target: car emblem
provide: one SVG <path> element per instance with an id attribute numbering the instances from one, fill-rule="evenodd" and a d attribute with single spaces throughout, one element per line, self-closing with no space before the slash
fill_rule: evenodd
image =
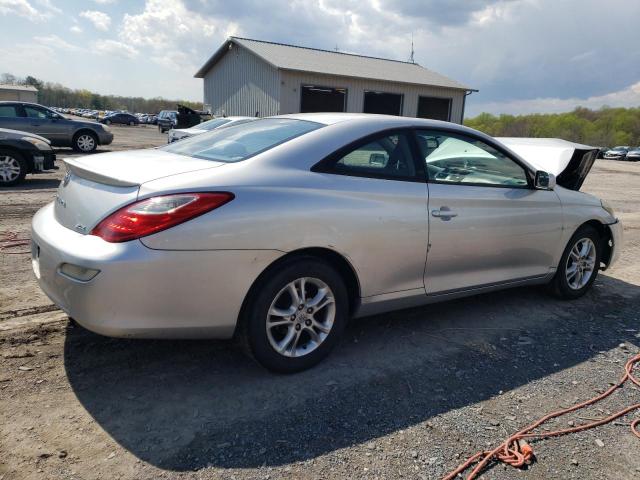
<path id="1" fill-rule="evenodd" d="M 87 227 L 83 225 L 80 224 L 76 224 L 74 229 L 82 233 L 86 233 L 87 231 Z"/>
<path id="2" fill-rule="evenodd" d="M 67 186 L 70 180 L 71 176 L 71 172 L 69 171 L 68 170 L 65 174 L 65 175 L 62 182 L 62 186 L 65 187 Z"/>

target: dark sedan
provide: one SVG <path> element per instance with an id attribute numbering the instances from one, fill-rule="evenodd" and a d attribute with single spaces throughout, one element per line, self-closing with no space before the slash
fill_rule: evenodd
<path id="1" fill-rule="evenodd" d="M 56 157 L 48 139 L 26 132 L 0 128 L 0 187 L 13 186 L 23 181 L 27 173 L 38 173 L 56 168 L 54 164 Z"/>
<path id="2" fill-rule="evenodd" d="M 107 125 L 114 124 L 131 125 L 129 126 L 139 125 L 140 121 L 137 117 L 131 114 L 125 113 L 116 113 L 105 117 L 99 122 Z"/>

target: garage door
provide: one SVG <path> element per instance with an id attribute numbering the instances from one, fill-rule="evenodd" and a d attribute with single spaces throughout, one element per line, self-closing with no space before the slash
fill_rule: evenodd
<path id="1" fill-rule="evenodd" d="M 346 100 L 347 90 L 343 88 L 335 88 L 306 85 L 301 87 L 301 106 L 300 113 L 323 112 L 344 112 L 346 109 Z"/>
<path id="2" fill-rule="evenodd" d="M 424 97 L 420 96 L 418 102 L 418 108 L 417 117 L 422 118 L 450 121 L 451 104 L 452 100 L 450 98 Z"/>
<path id="3" fill-rule="evenodd" d="M 380 92 L 369 91 L 365 91 L 364 96 L 364 113 L 369 113 L 395 115 L 401 115 L 402 111 L 403 95 Z"/>

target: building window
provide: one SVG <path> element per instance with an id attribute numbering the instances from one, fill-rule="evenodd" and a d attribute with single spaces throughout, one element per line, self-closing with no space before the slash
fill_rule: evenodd
<path id="1" fill-rule="evenodd" d="M 347 89 L 343 88 L 336 88 L 307 85 L 301 86 L 301 104 L 300 113 L 325 112 L 346 112 L 346 107 Z"/>
<path id="2" fill-rule="evenodd" d="M 399 116 L 402 115 L 403 95 L 401 94 L 396 94 L 371 91 L 364 91 L 364 105 L 363 112 L 366 113 L 395 115 Z"/>
<path id="3" fill-rule="evenodd" d="M 417 117 L 438 120 L 450 121 L 451 117 L 451 108 L 452 100 L 451 98 L 431 97 L 426 97 L 420 96 L 418 102 Z"/>

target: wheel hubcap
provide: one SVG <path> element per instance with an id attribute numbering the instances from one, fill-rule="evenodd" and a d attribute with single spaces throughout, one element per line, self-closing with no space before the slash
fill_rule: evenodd
<path id="1" fill-rule="evenodd" d="M 82 135 L 78 138 L 77 143 L 79 147 L 82 151 L 89 151 L 93 149 L 95 145 L 95 142 L 92 136 L 88 135 Z"/>
<path id="2" fill-rule="evenodd" d="M 9 182 L 13 181 L 19 177 L 20 173 L 20 165 L 18 161 L 13 157 L 6 155 L 0 155 L 0 179 L 4 182 Z"/>
<path id="3" fill-rule="evenodd" d="M 267 337 L 273 349 L 281 355 L 288 357 L 299 357 L 310 353 L 320 346 L 329 335 L 335 319 L 335 302 L 333 293 L 327 284 L 317 278 L 303 277 L 289 283 L 277 294 L 270 307 L 266 321 Z"/>
<path id="4" fill-rule="evenodd" d="M 596 267 L 595 263 L 596 259 L 596 250 L 595 245 L 591 239 L 584 238 L 577 241 L 571 250 L 567 260 L 566 270 L 565 268 L 567 282 L 570 288 L 576 290 L 583 288 L 588 282 L 592 275 Z"/>

